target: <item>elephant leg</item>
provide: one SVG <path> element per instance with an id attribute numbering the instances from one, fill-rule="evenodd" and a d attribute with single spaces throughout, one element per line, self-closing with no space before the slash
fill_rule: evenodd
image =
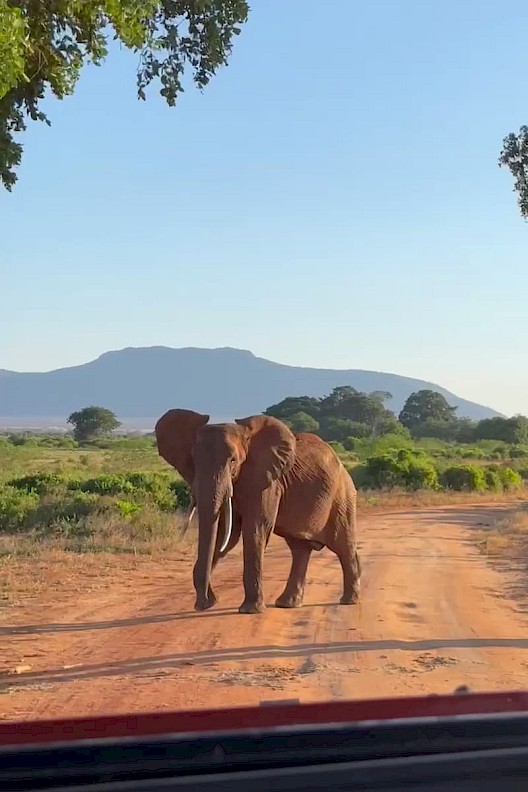
<path id="1" fill-rule="evenodd" d="M 347 605 L 357 603 L 359 599 L 361 568 L 360 562 L 355 542 L 349 540 L 344 543 L 342 547 L 337 552 L 341 565 L 343 573 L 343 596 L 341 597 L 340 604 Z"/>
<path id="2" fill-rule="evenodd" d="M 219 551 L 219 547 L 221 540 L 219 536 L 212 562 L 211 573 L 213 572 L 219 560 L 225 557 L 239 542 L 241 535 L 241 521 L 240 516 L 235 513 L 233 515 L 233 524 L 231 537 L 227 546 L 221 555 Z M 208 594 L 209 599 L 214 600 L 215 604 L 218 601 L 211 585 L 209 585 Z"/>
<path id="3" fill-rule="evenodd" d="M 292 555 L 292 563 L 289 576 L 284 590 L 275 603 L 276 607 L 283 608 L 293 608 L 302 606 L 304 595 L 307 569 L 313 547 L 307 542 L 301 539 L 285 538 Z"/>
<path id="4" fill-rule="evenodd" d="M 277 486 L 272 486 L 245 503 L 242 520 L 242 529 L 244 570 L 243 579 L 245 598 L 239 609 L 239 613 L 263 613 L 266 609 L 263 592 L 263 572 L 264 552 L 275 525 L 280 499 L 280 494 Z"/>

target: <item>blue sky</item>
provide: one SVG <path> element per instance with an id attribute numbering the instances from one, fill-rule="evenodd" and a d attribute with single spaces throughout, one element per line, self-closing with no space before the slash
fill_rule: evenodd
<path id="1" fill-rule="evenodd" d="M 431 379 L 459 393 L 507 412 L 528 412 L 528 371 L 525 348 L 528 326 L 528 228 L 518 215 L 510 175 L 496 167 L 503 135 L 528 122 L 527 56 L 528 3 L 512 0 L 505 14 L 498 0 L 327 0 L 251 0 L 252 14 L 236 44 L 229 67 L 218 75 L 203 94 L 189 89 L 176 109 L 169 109 L 153 89 L 146 104 L 135 99 L 135 58 L 116 50 L 102 68 L 85 71 L 74 97 L 47 105 L 53 126 L 33 125 L 24 137 L 25 153 L 15 192 L 0 194 L 2 337 L 0 367 L 18 370 L 42 370 L 84 362 L 109 349 L 147 345 L 241 346 L 265 357 L 290 364 L 383 370 Z"/>

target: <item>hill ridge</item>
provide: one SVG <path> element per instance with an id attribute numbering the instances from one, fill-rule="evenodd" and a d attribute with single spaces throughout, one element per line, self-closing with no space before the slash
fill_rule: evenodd
<path id="1" fill-rule="evenodd" d="M 409 393 L 426 387 L 443 394 L 450 404 L 457 407 L 459 416 L 477 419 L 501 415 L 491 408 L 462 398 L 435 383 L 399 374 L 365 369 L 343 369 L 294 366 L 259 357 L 249 350 L 223 346 L 215 348 L 193 347 L 176 348 L 158 345 L 149 347 L 129 347 L 107 351 L 91 361 L 45 372 L 24 372 L 1 369 L 0 417 L 37 417 L 69 415 L 73 411 L 89 404 L 99 404 L 115 411 L 120 417 L 159 416 L 169 407 L 182 406 L 215 415 L 236 416 L 257 413 L 288 396 L 325 396 L 336 386 L 351 385 L 362 391 L 387 390 L 395 397 L 386 406 L 398 413 Z"/>

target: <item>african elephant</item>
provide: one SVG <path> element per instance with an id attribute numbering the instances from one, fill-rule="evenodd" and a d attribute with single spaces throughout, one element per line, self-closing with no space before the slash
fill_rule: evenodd
<path id="1" fill-rule="evenodd" d="M 330 446 L 314 434 L 293 434 L 287 426 L 277 419 L 261 415 L 238 419 L 234 423 L 208 424 L 209 416 L 187 410 L 173 409 L 165 413 L 157 422 L 155 432 L 159 454 L 180 473 L 191 489 L 199 520 L 198 552 L 193 574 L 196 597 L 195 609 L 204 610 L 213 606 L 217 600 L 210 584 L 211 572 L 219 558 L 231 549 L 243 535 L 243 579 L 245 598 L 239 609 L 240 613 L 256 613 L 265 611 L 262 580 L 264 551 L 273 531 L 286 540 L 292 555 L 291 569 L 285 589 L 275 604 L 279 607 L 300 607 L 303 601 L 307 568 L 312 551 L 328 547 L 339 557 L 343 573 L 344 589 L 341 604 L 352 604 L 358 601 L 360 569 L 356 546 L 356 490 L 351 478 Z"/>

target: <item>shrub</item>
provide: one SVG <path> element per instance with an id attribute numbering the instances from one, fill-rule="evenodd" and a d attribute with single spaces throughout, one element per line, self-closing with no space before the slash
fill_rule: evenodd
<path id="1" fill-rule="evenodd" d="M 366 424 L 355 421 L 349 421 L 347 426 L 348 434 L 348 438 L 368 438 L 371 434 L 371 428 Z"/>
<path id="2" fill-rule="evenodd" d="M 104 495 L 115 495 L 125 493 L 131 494 L 134 490 L 134 486 L 125 475 L 111 474 L 106 474 L 81 482 L 77 486 L 83 492 Z"/>
<path id="3" fill-rule="evenodd" d="M 352 476 L 358 488 L 391 489 L 395 487 L 402 487 L 409 490 L 426 489 L 435 489 L 438 485 L 438 478 L 436 470 L 431 462 L 425 457 L 402 448 L 397 454 L 386 453 L 369 457 L 364 465 L 358 466 L 353 470 Z"/>
<path id="4" fill-rule="evenodd" d="M 513 447 L 509 447 L 508 454 L 509 459 L 518 459 L 526 457 L 526 447 Z"/>
<path id="5" fill-rule="evenodd" d="M 60 474 L 43 472 L 14 479 L 7 483 L 16 489 L 28 492 L 33 492 L 39 495 L 44 495 L 56 489 L 65 483 L 65 479 Z"/>
<path id="6" fill-rule="evenodd" d="M 521 478 L 523 482 L 527 482 L 528 480 L 528 467 L 522 467 L 517 470 L 517 471 Z"/>
<path id="7" fill-rule="evenodd" d="M 344 463 L 344 466 L 354 482 L 356 489 L 366 489 L 373 488 L 369 472 L 365 463 L 357 465 L 352 465 Z"/>
<path id="8" fill-rule="evenodd" d="M 16 530 L 23 526 L 28 516 L 38 505 L 39 499 L 36 493 L 25 492 L 7 485 L 0 488 L 0 531 L 11 531 Z"/>
<path id="9" fill-rule="evenodd" d="M 503 484 L 501 476 L 499 472 L 491 467 L 485 468 L 485 479 L 486 489 L 492 491 L 499 492 L 503 490 Z"/>
<path id="10" fill-rule="evenodd" d="M 437 471 L 431 462 L 426 459 L 414 458 L 409 461 L 404 475 L 405 487 L 410 490 L 427 489 L 437 489 L 439 485 Z"/>
<path id="11" fill-rule="evenodd" d="M 118 500 L 115 504 L 119 512 L 123 517 L 128 518 L 132 517 L 136 513 L 141 510 L 141 506 L 134 502 L 126 500 Z"/>
<path id="12" fill-rule="evenodd" d="M 331 441 L 328 443 L 332 448 L 336 454 L 341 455 L 345 454 L 346 450 L 343 444 L 337 441 Z"/>
<path id="13" fill-rule="evenodd" d="M 10 443 L 14 446 L 25 446 L 27 445 L 32 446 L 36 446 L 37 444 L 36 438 L 27 435 L 21 434 L 10 434 L 9 439 Z"/>
<path id="14" fill-rule="evenodd" d="M 502 467 L 497 470 L 501 480 L 503 488 L 506 490 L 513 490 L 521 488 L 523 485 L 523 480 L 520 474 L 516 471 L 509 467 Z"/>
<path id="15" fill-rule="evenodd" d="M 190 491 L 188 486 L 182 478 L 169 482 L 169 488 L 175 497 L 175 502 L 174 507 L 185 509 L 190 505 Z"/>
<path id="16" fill-rule="evenodd" d="M 440 483 L 444 488 L 459 491 L 486 491 L 486 484 L 485 469 L 479 466 L 469 464 L 449 467 L 441 474 Z"/>
<path id="17" fill-rule="evenodd" d="M 23 528 L 48 529 L 56 524 L 63 523 L 76 524 L 83 518 L 97 511 L 109 509 L 110 504 L 103 501 L 95 495 L 81 492 L 77 492 L 68 497 L 55 498 L 51 496 L 44 497 L 26 517 Z"/>

